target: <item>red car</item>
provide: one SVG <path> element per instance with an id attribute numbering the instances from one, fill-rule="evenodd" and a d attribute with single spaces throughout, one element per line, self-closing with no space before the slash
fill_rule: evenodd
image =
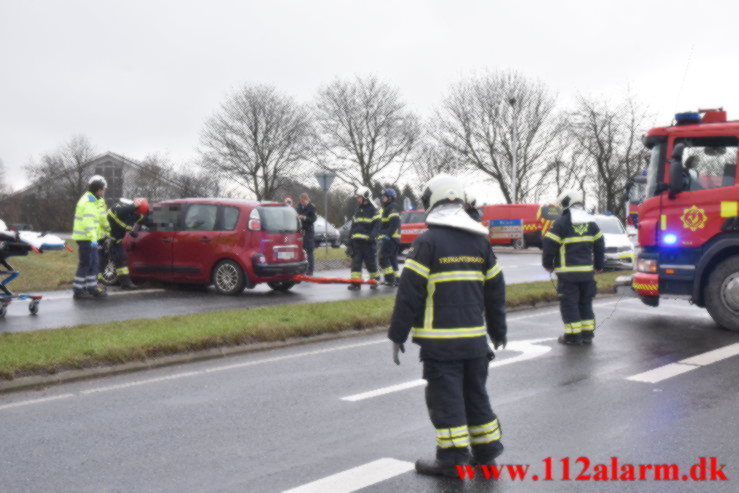
<path id="1" fill-rule="evenodd" d="M 222 199 L 180 199 L 154 204 L 146 225 L 135 239 L 127 235 L 124 241 L 132 280 L 146 280 L 213 285 L 220 294 L 239 294 L 246 287 L 251 288 L 260 283 L 268 283 L 273 289 L 286 291 L 296 284 L 291 276 L 306 272 L 307 264 L 297 215 L 294 209 L 280 203 Z"/>

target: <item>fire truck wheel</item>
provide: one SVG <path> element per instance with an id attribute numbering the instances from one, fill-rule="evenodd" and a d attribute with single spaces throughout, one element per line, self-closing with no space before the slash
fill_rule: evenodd
<path id="1" fill-rule="evenodd" d="M 739 256 L 734 256 L 720 262 L 711 273 L 709 277 L 704 298 L 707 310 L 716 323 L 728 330 L 739 331 Z"/>
<path id="2" fill-rule="evenodd" d="M 232 260 L 223 260 L 214 267 L 212 275 L 212 281 L 216 290 L 219 294 L 232 295 L 236 295 L 242 292 L 246 284 L 245 275 L 239 264 Z"/>
<path id="3" fill-rule="evenodd" d="M 525 240 L 523 239 L 515 239 L 513 243 L 513 248 L 517 250 L 519 250 L 526 249 L 527 245 L 526 247 Z"/>

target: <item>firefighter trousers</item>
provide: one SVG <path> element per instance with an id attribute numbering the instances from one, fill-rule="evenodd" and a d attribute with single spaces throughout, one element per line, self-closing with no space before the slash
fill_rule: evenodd
<path id="1" fill-rule="evenodd" d="M 362 265 L 364 264 L 369 273 L 371 279 L 379 279 L 380 275 L 377 267 L 375 243 L 373 241 L 353 240 L 352 245 L 353 253 L 351 265 L 351 279 L 362 279 Z"/>
<path id="2" fill-rule="evenodd" d="M 78 292 L 88 290 L 92 290 L 97 288 L 98 259 L 98 253 L 97 248 L 91 246 L 91 241 L 77 241 L 78 253 L 78 267 L 73 282 L 73 291 Z"/>
<path id="3" fill-rule="evenodd" d="M 500 426 L 497 418 L 492 409 L 486 388 L 489 362 L 492 358 L 492 352 L 489 356 L 463 360 L 444 361 L 427 359 L 423 361 L 423 377 L 428 383 L 426 390 L 426 401 L 431 421 L 436 430 L 436 458 L 444 464 L 461 464 L 470 461 L 470 446 L 476 460 L 488 464 L 503 451 Z"/>
<path id="4" fill-rule="evenodd" d="M 560 310 L 564 326 L 565 335 L 576 339 L 582 337 L 593 338 L 595 327 L 594 313 L 592 303 L 596 293 L 596 283 L 594 280 L 580 281 L 570 281 L 559 278 L 557 288 L 560 305 Z"/>
<path id="5" fill-rule="evenodd" d="M 386 239 L 382 241 L 380 252 L 379 264 L 382 271 L 385 276 L 385 281 L 393 281 L 398 274 L 398 264 L 397 259 L 399 248 L 398 242 L 394 239 Z"/>
<path id="6" fill-rule="evenodd" d="M 128 276 L 130 273 L 127 264 L 127 257 L 121 240 L 111 239 L 108 248 L 103 247 L 100 251 L 100 271 L 104 270 L 110 261 L 113 261 L 116 273 L 119 277 Z"/>

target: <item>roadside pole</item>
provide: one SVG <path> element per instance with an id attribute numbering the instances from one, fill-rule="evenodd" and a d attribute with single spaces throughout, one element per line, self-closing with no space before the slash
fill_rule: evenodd
<path id="1" fill-rule="evenodd" d="M 332 183 L 337 175 L 333 173 L 317 172 L 315 176 L 323 192 L 324 198 L 324 211 L 325 231 L 324 235 L 325 243 L 325 251 L 328 258 L 328 193 Z"/>

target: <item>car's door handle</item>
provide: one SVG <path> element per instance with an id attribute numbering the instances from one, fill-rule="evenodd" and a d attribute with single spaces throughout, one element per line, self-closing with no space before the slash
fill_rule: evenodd
<path id="1" fill-rule="evenodd" d="M 203 237 L 198 241 L 206 243 L 209 242 L 213 241 L 210 239 L 212 238 L 204 237 Z"/>

